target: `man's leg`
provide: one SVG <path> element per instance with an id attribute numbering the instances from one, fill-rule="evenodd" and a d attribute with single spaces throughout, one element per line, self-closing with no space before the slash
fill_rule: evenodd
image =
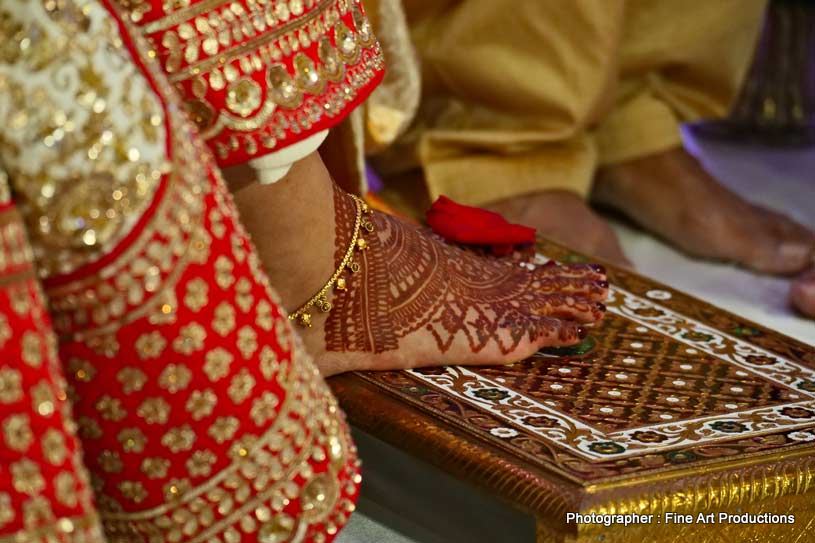
<path id="1" fill-rule="evenodd" d="M 622 0 L 584 0 L 565 2 L 512 2 L 499 0 L 425 1 L 406 2 L 413 40 L 422 61 L 424 81 L 422 104 L 414 131 L 402 140 L 416 152 L 425 175 L 429 199 L 444 194 L 463 203 L 493 207 L 511 220 L 535 226 L 542 235 L 567 243 L 574 248 L 619 261 L 625 260 L 612 232 L 584 203 L 597 163 L 595 144 L 585 129 L 607 107 L 616 75 L 616 58 L 622 23 Z M 406 155 L 399 146 L 380 162 L 392 166 Z"/>
<path id="2" fill-rule="evenodd" d="M 681 121 L 724 116 L 736 95 L 750 60 L 763 13 L 764 0 L 691 1 L 680 4 L 645 0 L 626 4 L 624 39 L 621 50 L 621 76 L 615 107 L 596 132 L 602 166 L 593 191 L 593 200 L 622 211 L 636 222 L 692 255 L 736 262 L 746 267 L 768 273 L 796 273 L 811 261 L 815 239 L 811 233 L 788 218 L 752 204 L 719 184 L 694 157 L 682 148 L 679 127 Z"/>

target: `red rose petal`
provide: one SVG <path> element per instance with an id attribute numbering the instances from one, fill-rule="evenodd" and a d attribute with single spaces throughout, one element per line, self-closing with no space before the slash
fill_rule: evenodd
<path id="1" fill-rule="evenodd" d="M 511 253 L 514 246 L 535 243 L 535 229 L 521 225 L 509 223 L 504 217 L 497 213 L 480 208 L 459 204 L 444 196 L 440 196 L 433 204 L 427 213 L 427 221 L 432 230 L 449 241 L 461 244 L 485 246 L 490 246 L 494 254 L 503 255 Z"/>

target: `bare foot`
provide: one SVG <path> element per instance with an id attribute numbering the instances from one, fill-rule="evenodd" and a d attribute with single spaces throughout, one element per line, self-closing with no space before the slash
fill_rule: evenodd
<path id="1" fill-rule="evenodd" d="M 790 303 L 802 314 L 809 317 L 815 318 L 815 270 L 810 270 L 793 282 L 790 292 Z"/>
<path id="2" fill-rule="evenodd" d="M 511 222 L 535 228 L 539 235 L 567 246 L 581 253 L 606 260 L 617 265 L 630 268 L 632 265 L 625 255 L 615 234 L 607 222 L 600 217 L 575 193 L 562 190 L 551 190 L 518 196 L 500 201 L 486 207 L 501 214 Z"/>
<path id="3" fill-rule="evenodd" d="M 590 326 L 602 318 L 608 287 L 603 269 L 594 265 L 540 266 L 532 270 L 517 263 L 485 258 L 439 241 L 424 230 L 379 212 L 368 212 L 362 218 L 371 228 L 361 229 L 366 249 L 354 249 L 358 272 L 343 272 L 344 288 L 329 292 L 327 301 L 333 306 L 327 314 L 315 309 L 311 312 L 311 328 L 300 328 L 302 338 L 324 376 L 352 370 L 380 370 L 451 364 L 505 364 L 524 359 L 543 347 L 578 344 Z M 253 183 L 233 191 L 244 224 L 252 236 L 261 259 L 288 310 L 295 310 L 321 288 L 341 261 L 351 243 L 358 207 L 357 201 L 334 186 L 318 158 L 311 157 L 296 165 L 282 185 L 262 186 Z M 306 197 L 278 198 L 279 190 L 296 192 Z"/>
<path id="4" fill-rule="evenodd" d="M 780 214 L 749 203 L 717 182 L 694 157 L 681 148 L 671 150 L 604 168 L 598 173 L 592 196 L 595 201 L 619 210 L 643 227 L 661 236 L 677 247 L 694 256 L 731 261 L 762 273 L 791 274 L 803 270 L 811 261 L 815 243 L 815 235 L 804 227 Z"/>

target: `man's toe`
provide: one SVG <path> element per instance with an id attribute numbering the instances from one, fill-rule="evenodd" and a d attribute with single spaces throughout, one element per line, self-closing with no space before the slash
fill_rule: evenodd
<path id="1" fill-rule="evenodd" d="M 806 316 L 815 318 L 815 269 L 799 278 L 793 282 L 790 292 L 790 303 L 800 312 Z"/>

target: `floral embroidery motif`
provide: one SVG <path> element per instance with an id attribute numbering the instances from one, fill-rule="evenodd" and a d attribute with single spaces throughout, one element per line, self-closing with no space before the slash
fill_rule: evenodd
<path id="1" fill-rule="evenodd" d="M 112 145 L 121 143 L 122 153 L 109 155 L 134 167 L 146 163 L 153 169 L 133 179 L 145 188 L 142 200 L 131 198 L 130 188 L 117 195 L 131 207 L 117 211 L 102 197 L 80 201 L 92 207 L 84 221 L 69 223 L 63 247 L 46 283 L 61 352 L 69 365 L 72 396 L 98 499 L 109 532 L 172 541 L 211 537 L 235 542 L 243 532 L 277 534 L 286 529 L 311 541 L 336 532 L 351 513 L 359 482 L 358 464 L 337 406 L 312 364 L 301 354 L 235 215 L 235 210 L 210 158 L 186 121 L 140 38 L 134 35 L 139 58 L 148 66 L 147 78 L 132 72 L 133 85 L 120 85 L 104 105 L 105 112 L 128 110 L 118 97 L 130 87 L 148 88 L 152 77 L 160 92 L 148 91 L 152 105 L 137 103 L 133 120 L 157 105 L 161 118 L 156 127 L 158 154 L 113 135 Z M 121 36 L 114 17 L 92 1 L 56 2 L 57 12 L 44 16 L 44 4 L 25 5 L 38 15 L 48 39 L 67 40 L 65 29 L 73 25 L 75 42 L 97 41 L 94 69 L 103 71 L 107 61 L 132 66 L 130 36 Z M 50 504 L 37 494 L 51 483 L 58 503 L 91 505 L 87 483 L 58 465 L 47 473 L 22 460 L 9 466 L 15 490 L 30 497 L 20 515 L 27 519 L 50 519 Z M 21 398 L 34 417 L 55 421 L 66 411 L 67 392 L 49 382 L 35 380 L 30 399 Z M 27 343 L 26 372 L 56 367 L 54 338 L 33 336 Z M 54 461 L 74 462 L 74 443 L 54 435 L 34 436 L 30 447 L 48 444 Z M 17 400 L 15 373 L 0 374 L 0 402 Z M 137 0 L 126 0 L 137 21 L 153 22 L 158 3 L 150 10 Z M 203 5 L 173 1 L 159 6 L 181 16 Z M 15 295 L 9 306 L 15 312 L 39 306 L 27 296 Z M 13 421 L 8 434 L 22 445 L 27 441 L 25 426 Z M 209 300 L 226 304 L 228 315 L 215 315 Z M 61 201 L 69 187 L 56 183 L 52 199 Z M 29 205 L 25 210 L 28 221 L 37 221 L 40 211 Z M 105 222 L 112 208 L 122 221 Z M 94 90 L 78 78 L 79 89 Z M 75 249 L 73 242 L 85 243 L 89 248 Z M 231 414 L 240 411 L 248 415 L 239 419 Z M 109 179 L 106 190 L 119 185 Z M 309 81 L 309 67 L 301 63 Z M 86 524 L 76 524 L 78 534 Z"/>
<path id="2" fill-rule="evenodd" d="M 143 27 L 171 80 L 183 91 L 186 110 L 224 162 L 233 163 L 282 147 L 339 121 L 350 108 L 355 97 L 371 89 L 384 69 L 382 53 L 358 0 L 305 0 L 257 2 L 248 0 L 211 2 L 207 6 L 191 5 L 188 9 L 170 10 L 164 5 L 162 13 L 145 16 L 131 0 L 124 0 Z"/>
<path id="3" fill-rule="evenodd" d="M 94 25 L 79 5 L 72 2 L 47 2 L 39 13 L 30 12 L 23 33 L 14 33 L 11 28 L 0 28 L 4 36 L 19 36 L 28 46 L 5 48 L 0 75 L 0 86 L 6 89 L 0 96 L 0 119 L 7 128 L 0 137 L 4 163 L 18 197 L 26 208 L 25 216 L 40 271 L 45 276 L 68 272 L 99 257 L 129 232 L 139 214 L 149 205 L 166 166 L 163 160 L 164 140 L 163 115 L 158 101 L 145 81 L 136 76 L 135 66 L 126 59 L 126 50 L 120 45 L 102 53 L 114 32 L 110 20 Z M 0 10 L 0 20 L 8 27 L 22 8 L 9 12 L 11 5 Z M 115 56 L 121 60 L 103 67 L 96 61 L 103 54 Z"/>

